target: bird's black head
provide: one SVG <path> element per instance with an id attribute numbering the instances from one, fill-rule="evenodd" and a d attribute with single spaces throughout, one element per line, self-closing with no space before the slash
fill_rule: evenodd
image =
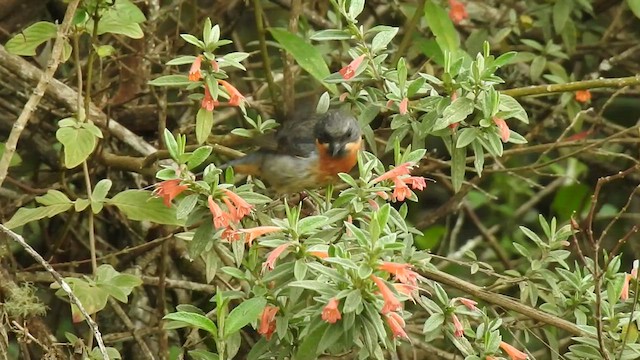
<path id="1" fill-rule="evenodd" d="M 321 116 L 315 126 L 314 133 L 318 144 L 326 148 L 328 154 L 333 157 L 342 157 L 347 155 L 350 151 L 352 147 L 359 146 L 362 134 L 361 130 L 355 117 L 351 114 L 347 112 L 338 110 L 333 110 L 319 116 Z"/>

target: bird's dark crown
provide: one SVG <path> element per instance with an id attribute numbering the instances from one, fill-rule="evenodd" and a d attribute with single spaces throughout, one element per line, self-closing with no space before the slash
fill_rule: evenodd
<path id="1" fill-rule="evenodd" d="M 344 111 L 334 110 L 321 115 L 322 117 L 316 124 L 314 131 L 317 141 L 322 144 L 325 144 L 338 142 L 343 144 L 358 141 L 361 137 L 361 131 L 356 118 L 352 115 Z"/>

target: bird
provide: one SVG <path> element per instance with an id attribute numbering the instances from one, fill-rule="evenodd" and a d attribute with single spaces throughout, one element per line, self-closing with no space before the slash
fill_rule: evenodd
<path id="1" fill-rule="evenodd" d="M 222 170 L 232 166 L 235 173 L 255 176 L 267 183 L 269 188 L 280 194 L 297 193 L 325 186 L 335 181 L 339 173 L 348 172 L 354 167 L 357 162 L 358 153 L 362 147 L 362 133 L 356 118 L 350 113 L 344 110 L 329 110 L 322 114 L 315 114 L 299 120 L 293 119 L 284 123 L 275 136 L 276 144 L 275 150 L 265 147 L 220 166 Z"/>

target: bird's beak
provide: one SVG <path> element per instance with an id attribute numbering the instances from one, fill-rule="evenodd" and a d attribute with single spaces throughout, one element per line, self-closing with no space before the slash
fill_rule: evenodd
<path id="1" fill-rule="evenodd" d="M 345 148 L 345 144 L 344 144 L 337 142 L 332 142 L 328 144 L 328 150 L 332 157 L 337 157 L 341 156 L 345 153 L 346 149 Z"/>

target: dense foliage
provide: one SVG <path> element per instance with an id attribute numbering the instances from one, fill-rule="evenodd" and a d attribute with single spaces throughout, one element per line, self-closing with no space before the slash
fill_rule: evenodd
<path id="1" fill-rule="evenodd" d="M 216 1 L 49 0 L 46 8 L 35 7 L 24 25 L 0 16 L 0 27 L 7 28 L 0 54 L 3 97 L 0 101 L 2 221 L 0 243 L 0 359 L 58 358 L 193 359 L 435 358 L 440 359 L 640 359 L 638 302 L 637 191 L 640 187 L 637 24 L 640 16 L 640 1 L 580 0 L 539 1 L 411 0 L 404 1 L 324 0 Z M 241 177 L 224 164 L 265 145 L 284 124 L 337 109 L 355 115 L 366 143 L 352 172 L 339 174 L 334 184 L 294 194 L 278 193 L 259 177 Z M 0 0 L 0 5 L 17 11 L 20 3 Z"/>

